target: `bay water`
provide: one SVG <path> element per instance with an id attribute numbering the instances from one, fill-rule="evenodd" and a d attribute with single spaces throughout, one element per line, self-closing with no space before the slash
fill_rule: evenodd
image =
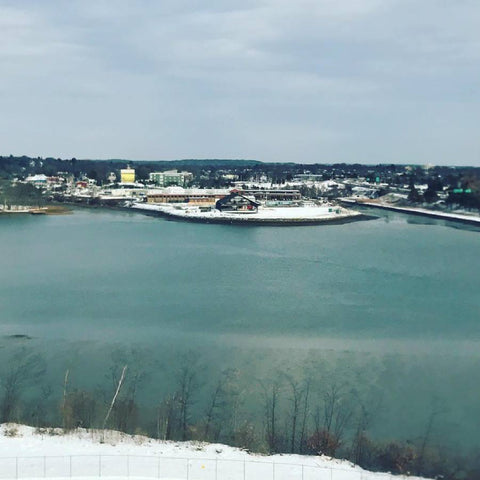
<path id="1" fill-rule="evenodd" d="M 371 431 L 381 439 L 418 440 L 424 433 L 432 412 L 438 412 L 432 434 L 439 443 L 464 449 L 477 447 L 480 421 L 480 228 L 377 210 L 378 219 L 339 225 L 282 227 L 213 225 L 177 222 L 126 211 L 75 209 L 71 215 L 47 216 L 0 215 L 0 359 L 5 370 L 12 355 L 21 348 L 41 353 L 47 365 L 46 381 L 60 402 L 64 371 L 69 368 L 71 382 L 80 388 L 92 388 L 108 381 L 111 363 L 123 362 L 148 374 L 139 392 L 141 401 L 154 407 L 173 387 L 178 364 L 187 357 L 196 367 L 204 396 L 224 368 L 236 369 L 248 406 L 261 417 L 262 403 L 259 385 L 283 378 L 312 378 L 315 386 L 312 402 L 322 403 L 322 388 L 336 384 L 349 397 L 372 407 Z"/>

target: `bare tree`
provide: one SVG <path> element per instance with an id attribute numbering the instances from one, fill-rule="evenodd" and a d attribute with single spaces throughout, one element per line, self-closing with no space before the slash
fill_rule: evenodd
<path id="1" fill-rule="evenodd" d="M 212 440 L 217 442 L 223 429 L 230 428 L 232 435 L 236 430 L 236 426 L 238 414 L 239 396 L 240 393 L 236 385 L 235 381 L 238 371 L 231 369 L 227 369 L 222 372 L 215 386 L 206 409 L 205 418 L 204 438 L 209 441 Z"/>
<path id="2" fill-rule="evenodd" d="M 38 395 L 33 400 L 32 398 L 27 407 L 27 412 L 29 413 L 28 418 L 29 423 L 37 427 L 43 427 L 49 424 L 48 418 L 50 410 L 48 403 L 52 395 L 53 391 L 52 387 L 47 384 L 42 384 L 40 387 L 40 391 Z"/>
<path id="3" fill-rule="evenodd" d="M 63 392 L 62 411 L 62 420 L 63 428 L 66 428 L 66 405 L 67 393 L 67 389 L 69 374 L 69 369 L 67 369 L 65 373 L 64 380 Z"/>
<path id="4" fill-rule="evenodd" d="M 164 440 L 168 440 L 172 439 L 178 422 L 178 400 L 175 394 L 166 397 L 157 408 L 157 438 L 160 438 Z"/>
<path id="5" fill-rule="evenodd" d="M 439 406 L 437 401 L 438 400 L 434 399 L 431 411 L 426 424 L 424 433 L 422 436 L 416 464 L 417 471 L 420 473 L 423 471 L 425 458 L 428 445 L 431 439 L 432 433 L 434 429 L 434 424 L 436 419 L 439 415 L 444 414 L 447 410 L 443 407 Z"/>
<path id="6" fill-rule="evenodd" d="M 96 416 L 98 404 L 95 395 L 90 392 L 75 389 L 66 393 L 65 402 L 63 408 L 63 428 L 67 430 L 79 427 L 90 428 L 93 426 Z"/>
<path id="7" fill-rule="evenodd" d="M 352 442 L 352 448 L 350 457 L 353 462 L 362 466 L 368 466 L 372 463 L 372 458 L 375 454 L 372 443 L 369 439 L 367 435 L 368 430 L 371 424 L 372 417 L 370 412 L 366 408 L 364 404 L 360 403 L 360 410 L 358 414 L 355 431 Z"/>
<path id="8" fill-rule="evenodd" d="M 173 438 L 172 435 L 176 421 L 177 408 L 177 400 L 174 395 L 168 395 L 160 404 L 157 409 L 157 438 L 160 438 L 164 440 L 170 440 Z"/>
<path id="9" fill-rule="evenodd" d="M 22 348 L 13 355 L 9 361 L 7 370 L 2 373 L 1 380 L 1 388 L 0 419 L 0 423 L 6 423 L 11 421 L 19 404 L 22 392 L 28 385 L 30 381 L 37 381 L 46 371 L 43 359 L 40 355 L 29 353 L 26 349 Z"/>
<path id="10" fill-rule="evenodd" d="M 264 410 L 265 416 L 266 438 L 270 452 L 276 452 L 278 447 L 277 428 L 277 412 L 279 400 L 280 386 L 277 380 L 268 386 L 261 382 L 260 383 L 262 387 L 264 396 Z"/>
<path id="11" fill-rule="evenodd" d="M 222 427 L 225 432 L 224 436 L 227 440 L 232 439 L 236 439 L 235 444 L 246 448 L 247 443 L 251 446 L 249 442 L 254 434 L 254 429 L 250 422 L 243 419 L 241 414 L 245 401 L 245 389 L 240 387 L 237 382 L 238 371 L 234 370 L 232 375 L 231 380 L 226 387 L 226 397 L 225 406 L 222 417 Z M 219 428 L 215 441 L 219 441 L 220 430 Z M 244 441 L 238 442 L 239 438 L 248 439 L 248 442 Z"/>
<path id="12" fill-rule="evenodd" d="M 309 414 L 309 403 L 311 380 L 309 377 L 305 382 L 303 398 L 301 425 L 299 446 L 300 453 L 304 452 L 306 440 L 307 422 Z"/>
<path id="13" fill-rule="evenodd" d="M 339 446 L 342 442 L 343 435 L 352 415 L 352 411 L 348 404 L 342 388 L 336 385 L 332 385 L 329 390 L 325 394 L 325 410 L 324 423 L 326 431 L 333 435 Z M 336 452 L 331 452 L 333 456 Z"/>
<path id="14" fill-rule="evenodd" d="M 181 432 L 182 440 L 187 440 L 191 414 L 191 409 L 193 402 L 193 394 L 197 387 L 196 378 L 197 375 L 195 370 L 193 370 L 192 365 L 185 364 L 180 368 L 179 377 L 178 390 L 177 392 L 180 411 Z"/>
<path id="15" fill-rule="evenodd" d="M 337 449 L 342 445 L 345 429 L 352 415 L 352 410 L 348 405 L 345 396 L 342 392 L 342 388 L 333 383 L 325 392 L 323 396 L 323 405 L 317 407 L 314 417 L 315 425 L 315 431 L 309 440 L 309 447 L 317 452 L 331 456 L 335 456 Z"/>
<path id="16" fill-rule="evenodd" d="M 122 389 L 117 398 L 113 409 L 111 422 L 116 429 L 133 434 L 137 425 L 139 410 L 137 403 L 137 394 L 140 387 L 147 378 L 145 363 L 147 362 L 142 353 L 135 349 L 127 351 L 113 351 L 112 356 L 113 365 L 110 368 L 109 375 L 111 380 L 112 392 L 115 391 L 122 373 L 121 365 L 129 365 L 128 374 L 123 381 Z"/>
<path id="17" fill-rule="evenodd" d="M 212 393 L 211 398 L 207 407 L 205 424 L 204 435 L 205 440 L 210 440 L 210 433 L 216 418 L 218 410 L 223 406 L 224 398 L 224 387 L 225 379 L 223 375 L 218 381 Z"/>
<path id="18" fill-rule="evenodd" d="M 362 399 L 357 391 L 354 390 L 351 392 L 357 407 L 355 414 L 356 418 L 351 450 L 349 457 L 353 462 L 362 466 L 369 467 L 373 465 L 375 456 L 377 453 L 377 446 L 368 438 L 368 431 L 371 427 L 374 419 L 377 418 L 381 410 L 383 399 L 381 393 L 373 389 L 367 398 Z"/>
<path id="19" fill-rule="evenodd" d="M 290 398 L 291 408 L 290 413 L 291 423 L 289 443 L 290 452 L 294 453 L 296 449 L 297 432 L 299 420 L 300 411 L 302 400 L 304 393 L 299 382 L 295 380 L 292 376 L 287 376 L 287 382 L 290 388 Z"/>
<path id="20" fill-rule="evenodd" d="M 112 399 L 111 403 L 104 420 L 103 423 L 102 429 L 105 430 L 106 426 L 107 423 L 119 393 L 123 383 L 125 376 L 126 368 L 127 370 L 127 365 L 125 365 L 122 370 L 122 371 L 116 390 Z"/>

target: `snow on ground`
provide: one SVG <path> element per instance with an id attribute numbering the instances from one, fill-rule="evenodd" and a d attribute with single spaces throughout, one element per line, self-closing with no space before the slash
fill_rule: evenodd
<path id="1" fill-rule="evenodd" d="M 251 219 L 285 220 L 292 219 L 325 219 L 333 217 L 353 216 L 359 214 L 356 212 L 348 211 L 339 207 L 334 208 L 322 207 L 310 207 L 260 207 L 257 212 L 251 213 L 241 213 L 221 212 L 217 210 L 213 210 L 208 212 L 169 209 L 166 213 L 175 214 L 181 216 L 195 216 L 199 218 L 204 218 L 219 217 L 231 219 L 239 219 L 237 218 Z"/>
<path id="2" fill-rule="evenodd" d="M 309 206 L 287 207 L 260 207 L 257 212 L 241 212 L 237 213 L 233 212 L 224 212 L 214 209 L 204 212 L 197 207 L 190 207 L 186 206 L 180 207 L 169 204 L 164 205 L 156 204 L 139 204 L 137 203 L 132 206 L 138 210 L 154 211 L 178 218 L 188 218 L 208 220 L 222 219 L 229 220 L 251 222 L 266 220 L 271 221 L 286 221 L 290 220 L 299 221 L 316 221 L 334 219 L 342 219 L 361 215 L 360 213 L 340 207 Z"/>
<path id="3" fill-rule="evenodd" d="M 141 436 L 132 436 L 113 431 L 99 431 L 80 429 L 64 434 L 61 429 L 49 429 L 37 430 L 31 427 L 13 424 L 2 424 L 0 428 L 0 479 L 35 479 L 39 478 L 56 479 L 81 478 L 95 480 L 106 478 L 118 480 L 122 479 L 141 480 L 155 478 L 166 480 L 335 480 L 390 480 L 404 478 L 415 480 L 419 477 L 401 477 L 388 474 L 367 472 L 347 462 L 327 457 L 291 455 L 262 456 L 224 445 L 193 442 L 182 442 L 160 441 Z"/>

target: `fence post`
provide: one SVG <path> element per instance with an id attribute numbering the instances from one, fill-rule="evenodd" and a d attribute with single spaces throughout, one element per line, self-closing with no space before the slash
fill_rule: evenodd
<path id="1" fill-rule="evenodd" d="M 158 467 L 157 472 L 159 480 L 160 478 L 161 468 L 160 463 L 161 465 L 161 460 L 159 456 L 158 461 Z"/>
<path id="2" fill-rule="evenodd" d="M 44 456 L 43 459 L 43 468 L 44 478 L 46 478 L 46 456 Z"/>
<path id="3" fill-rule="evenodd" d="M 215 480 L 218 480 L 218 458 L 216 458 L 215 461 Z"/>
<path id="4" fill-rule="evenodd" d="M 127 478 L 130 478 L 130 468 L 129 455 L 127 455 Z"/>
<path id="5" fill-rule="evenodd" d="M 18 479 L 18 457 L 16 457 L 16 463 L 15 468 L 16 474 L 15 478 Z"/>
<path id="6" fill-rule="evenodd" d="M 246 478 L 246 460 L 244 457 L 243 468 L 243 480 L 247 479 Z"/>
<path id="7" fill-rule="evenodd" d="M 273 460 L 272 463 L 272 479 L 275 480 L 275 464 Z"/>
<path id="8" fill-rule="evenodd" d="M 187 480 L 189 480 L 189 471 L 190 463 L 190 459 L 187 458 Z"/>
<path id="9" fill-rule="evenodd" d="M 99 457 L 99 466 L 98 464 L 99 470 L 99 477 L 101 477 L 102 470 L 101 467 L 101 458 L 102 458 L 100 454 Z"/>
<path id="10" fill-rule="evenodd" d="M 70 455 L 69 458 L 69 475 L 71 479 L 72 476 L 72 455 Z"/>
<path id="11" fill-rule="evenodd" d="M 302 463 L 301 470 L 301 476 L 302 480 L 304 480 L 304 466 Z"/>

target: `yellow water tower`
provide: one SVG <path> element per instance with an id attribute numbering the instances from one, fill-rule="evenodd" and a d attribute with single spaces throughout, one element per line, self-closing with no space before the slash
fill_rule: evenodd
<path id="1" fill-rule="evenodd" d="M 135 170 L 129 167 L 128 168 L 120 170 L 121 176 L 121 183 L 134 183 L 135 181 Z"/>

